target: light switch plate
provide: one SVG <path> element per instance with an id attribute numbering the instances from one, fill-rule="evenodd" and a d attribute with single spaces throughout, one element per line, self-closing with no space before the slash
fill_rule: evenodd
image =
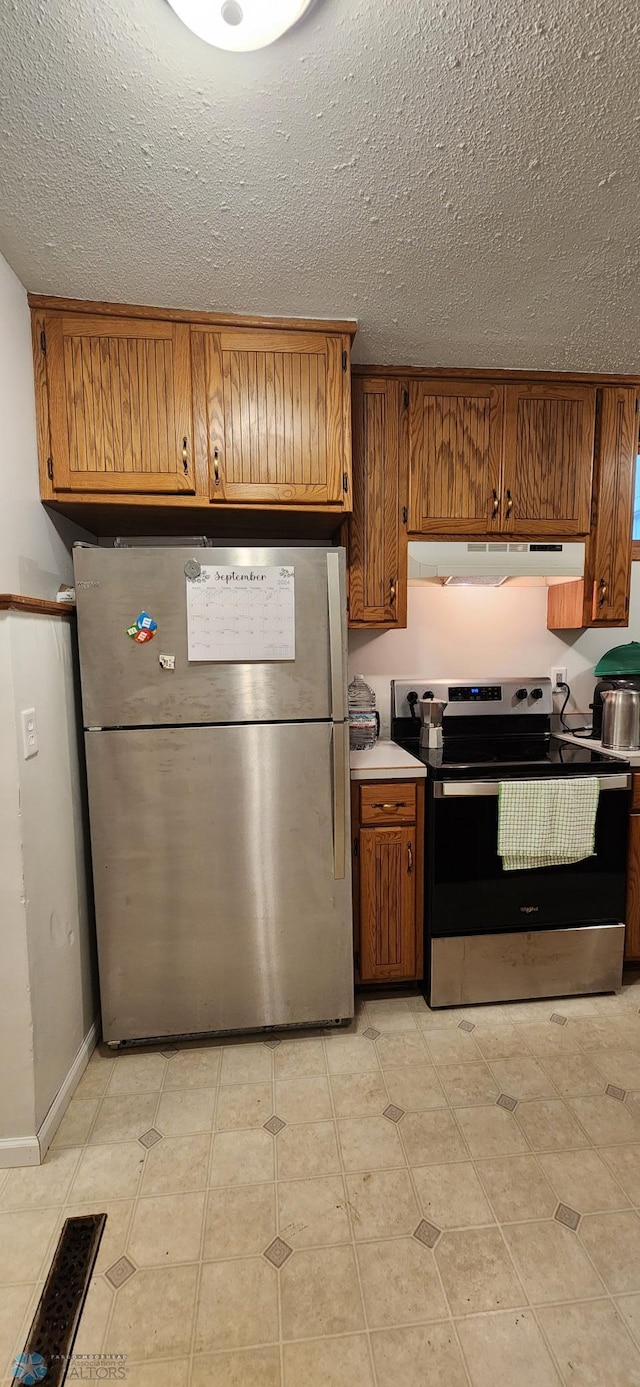
<path id="1" fill-rule="evenodd" d="M 22 710 L 21 715 L 23 750 L 24 759 L 29 759 L 37 754 L 39 749 L 37 725 L 35 708 Z"/>

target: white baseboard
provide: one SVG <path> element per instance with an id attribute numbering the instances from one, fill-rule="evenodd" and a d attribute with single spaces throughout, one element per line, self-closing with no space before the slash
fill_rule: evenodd
<path id="1" fill-rule="evenodd" d="M 44 1159 L 71 1099 L 96 1045 L 99 1035 L 99 1022 L 96 1018 L 84 1039 L 76 1056 L 38 1131 L 36 1138 L 40 1154 L 40 1163 Z"/>
<path id="2" fill-rule="evenodd" d="M 36 1135 L 27 1137 L 0 1139 L 0 1170 L 16 1167 L 41 1165 L 41 1151 L 38 1139 Z"/>
<path id="3" fill-rule="evenodd" d="M 37 1135 L 0 1138 L 0 1171 L 8 1171 L 18 1165 L 41 1165 L 54 1138 L 78 1084 L 81 1080 L 100 1035 L 100 1023 L 96 1018 L 86 1035 L 71 1067 L 62 1082 Z"/>
<path id="4" fill-rule="evenodd" d="M 37 1134 L 28 1137 L 0 1139 L 0 1170 L 25 1166 L 36 1166 L 42 1163 L 97 1042 L 100 1032 L 99 1021 L 96 1019 L 85 1037 L 75 1058 L 43 1121 Z"/>

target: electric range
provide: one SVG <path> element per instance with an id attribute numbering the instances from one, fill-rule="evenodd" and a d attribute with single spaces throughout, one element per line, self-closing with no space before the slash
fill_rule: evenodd
<path id="1" fill-rule="evenodd" d="M 614 990 L 622 983 L 630 764 L 591 747 L 565 743 L 551 733 L 552 683 L 547 678 L 482 678 L 466 682 L 423 678 L 392 682 L 392 738 L 423 761 L 427 769 L 425 831 L 425 991 L 431 1007 Z M 581 862 L 505 872 L 497 847 L 500 784 L 506 781 L 585 777 L 597 777 L 600 788 L 595 837 L 595 854 Z M 442 747 L 420 747 L 420 722 L 414 705 L 421 698 L 445 702 Z"/>

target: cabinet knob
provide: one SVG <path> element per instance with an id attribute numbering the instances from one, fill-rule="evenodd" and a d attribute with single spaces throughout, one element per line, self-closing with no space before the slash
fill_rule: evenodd
<path id="1" fill-rule="evenodd" d="M 215 486 L 220 486 L 219 461 L 219 452 L 218 447 L 214 448 L 213 456 L 214 482 Z"/>
<path id="2" fill-rule="evenodd" d="M 605 579 L 601 577 L 599 584 L 599 594 L 598 607 L 604 607 L 608 592 L 608 585 Z"/>
<path id="3" fill-rule="evenodd" d="M 410 843 L 407 846 L 408 859 L 407 868 L 408 874 L 411 874 L 413 870 L 413 856 L 412 847 Z"/>
<path id="4" fill-rule="evenodd" d="M 506 493 L 507 500 L 506 509 L 506 517 L 508 518 L 512 512 L 513 506 L 513 499 L 510 490 L 507 490 Z"/>
<path id="5" fill-rule="evenodd" d="M 185 435 L 182 442 L 182 455 L 183 469 L 185 473 L 188 471 L 188 440 Z"/>
<path id="6" fill-rule="evenodd" d="M 492 518 L 495 518 L 498 514 L 500 507 L 500 499 L 497 492 L 495 488 L 494 488 L 492 493 L 493 499 Z"/>
<path id="7" fill-rule="evenodd" d="M 394 578 L 389 579 L 389 605 L 394 606 L 396 598 L 396 584 Z"/>

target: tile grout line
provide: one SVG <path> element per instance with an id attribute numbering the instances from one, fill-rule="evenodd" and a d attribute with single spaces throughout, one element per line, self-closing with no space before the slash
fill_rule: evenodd
<path id="1" fill-rule="evenodd" d="M 202 1277 L 203 1256 L 208 1214 L 210 1181 L 213 1159 L 217 1115 L 224 1050 L 221 1045 L 221 1057 L 218 1067 L 213 1110 L 210 1129 L 209 1154 L 207 1164 L 207 1176 L 200 1235 L 199 1257 L 197 1263 L 196 1279 L 193 1306 L 193 1320 L 191 1329 L 190 1346 L 187 1356 L 188 1361 L 187 1376 L 187 1387 L 190 1387 L 193 1375 L 195 1348 L 198 1320 L 200 1294 Z"/>
<path id="2" fill-rule="evenodd" d="M 148 1149 L 143 1147 L 143 1158 L 138 1176 L 135 1194 L 132 1201 L 132 1209 L 124 1241 L 124 1255 L 127 1255 L 132 1227 L 138 1203 L 138 1198 L 146 1168 Z M 111 1302 L 102 1337 L 100 1351 L 103 1352 L 111 1327 L 117 1301 L 118 1288 L 110 1286 L 111 1294 Z M 154 1126 L 158 1111 L 167 1071 L 168 1061 L 164 1059 L 164 1066 L 161 1084 L 157 1091 L 156 1105 L 154 1111 L 154 1119 L 150 1125 Z M 89 1149 L 89 1143 L 94 1124 L 87 1135 L 85 1150 Z M 102 1107 L 102 1099 L 95 1116 L 94 1123 Z M 107 1081 L 110 1082 L 116 1071 L 115 1068 Z M 102 1098 L 108 1094 L 108 1083 Z"/>
<path id="3" fill-rule="evenodd" d="M 327 1074 L 328 1086 L 341 1174 L 345 1205 L 351 1237 L 350 1243 L 360 1298 L 372 1383 L 377 1387 L 378 1379 L 373 1351 L 373 1347 L 360 1269 L 358 1260 L 353 1218 L 346 1177 L 343 1155 L 332 1087 L 327 1046 L 328 1041 L 327 1037 L 323 1037 L 323 1050 Z M 369 1016 L 365 1005 L 364 1005 L 365 1016 Z"/>
<path id="4" fill-rule="evenodd" d="M 433 1265 L 444 1303 L 448 1311 L 448 1321 L 452 1335 L 458 1348 L 461 1362 L 470 1387 L 472 1387 L 471 1378 L 462 1349 L 460 1339 L 442 1276 L 435 1250 L 428 1249 L 432 1252 Z M 402 1131 L 402 1118 L 396 1124 L 405 1159 L 406 1166 L 417 1207 L 421 1218 L 425 1218 L 422 1202 L 420 1198 L 413 1173 L 413 1168 L 409 1160 Z M 384 1068 L 382 1069 L 383 1081 L 390 1101 L 389 1089 Z M 427 1047 L 423 1037 L 423 1045 L 426 1053 Z M 468 1150 L 466 1142 L 462 1136 L 463 1144 Z M 440 1237 L 444 1236 L 444 1230 L 440 1230 Z M 444 1093 L 445 1099 L 448 1104 L 448 1095 Z M 420 1030 L 416 1021 L 416 1030 Z"/>
<path id="5" fill-rule="evenodd" d="M 280 1380 L 281 1387 L 284 1387 L 284 1354 L 282 1324 L 282 1298 L 280 1268 L 273 1268 L 276 1277 L 278 1322 L 278 1345 Z M 278 1132 L 273 1136 L 274 1158 L 274 1188 L 273 1192 L 275 1231 L 276 1237 L 281 1237 L 280 1224 L 279 1185 Z M 276 1049 L 270 1049 L 272 1078 L 272 1115 L 277 1116 L 276 1097 L 277 1080 L 276 1067 Z"/>

